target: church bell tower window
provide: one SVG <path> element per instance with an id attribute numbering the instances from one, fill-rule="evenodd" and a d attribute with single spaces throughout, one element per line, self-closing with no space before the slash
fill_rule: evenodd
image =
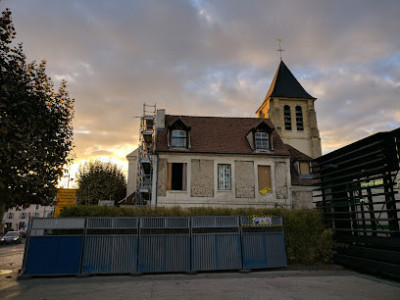
<path id="1" fill-rule="evenodd" d="M 287 105 L 285 105 L 284 108 L 284 118 L 285 130 L 290 130 L 292 129 L 291 122 L 291 116 L 290 107 Z"/>
<path id="2" fill-rule="evenodd" d="M 303 118 L 302 109 L 300 106 L 296 106 L 296 122 L 297 130 L 302 131 L 304 130 L 303 122 Z"/>

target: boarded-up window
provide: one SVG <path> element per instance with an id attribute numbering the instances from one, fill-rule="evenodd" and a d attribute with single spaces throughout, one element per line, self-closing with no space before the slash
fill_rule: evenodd
<path id="1" fill-rule="evenodd" d="M 272 190 L 271 175 L 271 167 L 269 166 L 263 166 L 259 165 L 258 168 L 258 185 L 260 193 L 262 191 L 263 191 L 267 192 L 271 190 Z"/>
<path id="2" fill-rule="evenodd" d="M 187 182 L 186 176 L 187 164 L 185 163 L 168 163 L 167 166 L 167 172 L 166 189 L 169 190 L 181 190 L 186 191 L 187 187 L 186 181 Z"/>
<path id="3" fill-rule="evenodd" d="M 255 198 L 255 180 L 254 161 L 235 161 L 235 194 L 236 198 Z"/>
<path id="4" fill-rule="evenodd" d="M 309 162 L 299 162 L 300 172 L 301 175 L 310 175 L 310 166 Z"/>
<path id="5" fill-rule="evenodd" d="M 205 159 L 191 159 L 191 174 L 190 178 L 191 182 L 190 187 L 190 193 L 191 197 L 214 197 L 214 161 Z"/>

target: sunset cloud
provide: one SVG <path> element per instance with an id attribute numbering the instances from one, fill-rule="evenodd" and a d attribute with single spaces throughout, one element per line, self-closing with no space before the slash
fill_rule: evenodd
<path id="1" fill-rule="evenodd" d="M 209 1 L 204 0 L 168 1 L 34 0 L 7 0 L 1 2 L 2 9 L 8 6 L 12 11 L 18 41 L 23 42 L 28 60 L 47 60 L 48 73 L 56 83 L 66 78 L 71 96 L 76 99 L 74 142 L 77 161 L 97 156 L 114 157 L 126 167 L 124 156 L 130 153 L 138 144 L 139 122 L 135 116 L 141 115 L 144 102 L 157 105 L 172 114 L 256 117 L 255 112 L 263 100 L 279 63 L 277 38 L 282 39 L 284 61 L 306 90 L 317 99 L 316 109 L 324 154 L 378 131 L 391 130 L 400 126 L 400 32 L 400 1 L 341 0 L 337 1 L 292 1 L 288 0 L 272 1 L 251 0 Z"/>

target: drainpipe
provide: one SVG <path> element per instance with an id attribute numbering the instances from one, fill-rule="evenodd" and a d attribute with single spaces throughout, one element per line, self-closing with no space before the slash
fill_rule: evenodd
<path id="1" fill-rule="evenodd" d="M 158 178 L 159 160 L 159 156 L 157 152 L 155 155 L 156 162 L 155 166 L 155 173 L 153 168 L 152 180 L 152 205 L 157 206 L 157 202 L 158 184 Z M 153 186 L 154 184 L 155 186 L 154 188 Z"/>

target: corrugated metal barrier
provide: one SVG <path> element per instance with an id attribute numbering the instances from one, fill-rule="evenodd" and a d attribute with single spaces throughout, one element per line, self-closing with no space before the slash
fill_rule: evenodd
<path id="1" fill-rule="evenodd" d="M 282 268 L 287 266 L 285 247 L 283 228 L 282 217 L 241 217 L 243 268 L 246 269 Z"/>
<path id="2" fill-rule="evenodd" d="M 191 255 L 192 263 L 192 271 L 230 270 L 239 270 L 242 266 L 241 261 L 240 238 L 240 234 L 239 217 L 235 216 L 218 217 L 210 216 L 206 216 L 204 217 L 192 217 Z"/>
<path id="3" fill-rule="evenodd" d="M 72 275 L 79 274 L 82 249 L 83 234 L 85 219 L 80 218 L 47 219 L 39 218 L 34 218 L 30 224 L 30 232 L 27 239 L 23 267 L 25 275 Z"/>
<path id="4" fill-rule="evenodd" d="M 171 217 L 115 218 L 107 217 L 85 218 L 33 218 L 29 224 L 23 264 L 24 275 L 32 276 L 95 274 L 150 273 L 254 269 L 287 267 L 282 220 L 282 217 L 270 217 L 207 216 L 203 217 Z"/>
<path id="5" fill-rule="evenodd" d="M 138 218 L 88 218 L 85 232 L 83 261 L 82 266 L 82 274 L 98 274 L 133 273 L 137 273 L 137 256 L 138 234 Z"/>
<path id="6" fill-rule="evenodd" d="M 147 217 L 141 219 L 139 232 L 140 236 L 139 242 L 138 271 L 143 273 L 164 272 L 183 272 L 190 271 L 190 219 L 183 217 Z"/>

